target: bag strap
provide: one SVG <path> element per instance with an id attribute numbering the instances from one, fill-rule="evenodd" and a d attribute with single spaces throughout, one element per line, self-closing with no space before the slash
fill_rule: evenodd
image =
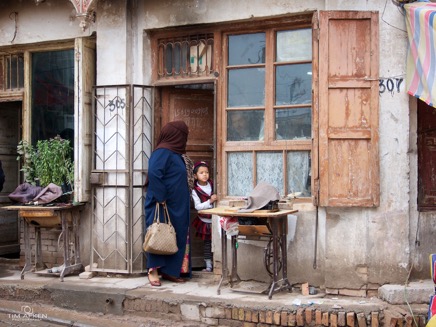
<path id="1" fill-rule="evenodd" d="M 165 202 L 161 205 L 163 205 L 164 211 L 164 218 L 165 222 L 171 226 L 172 226 L 169 214 L 166 203 Z"/>
<path id="2" fill-rule="evenodd" d="M 160 206 L 159 202 L 156 202 L 156 206 L 154 216 L 153 223 L 158 223 L 159 225 L 160 221 L 159 217 L 160 215 Z"/>

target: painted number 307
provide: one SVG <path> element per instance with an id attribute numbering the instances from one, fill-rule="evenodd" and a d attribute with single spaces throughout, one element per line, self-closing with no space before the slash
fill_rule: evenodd
<path id="1" fill-rule="evenodd" d="M 379 93 L 381 94 L 386 92 L 387 91 L 391 93 L 397 92 L 398 93 L 400 92 L 400 88 L 402 81 L 403 83 L 403 78 L 389 78 L 387 79 L 380 79 L 379 82 Z"/>

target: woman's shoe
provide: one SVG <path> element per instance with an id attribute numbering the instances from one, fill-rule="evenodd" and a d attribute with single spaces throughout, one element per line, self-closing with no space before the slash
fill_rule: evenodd
<path id="1" fill-rule="evenodd" d="M 160 280 L 151 280 L 150 278 L 150 274 L 147 275 L 147 276 L 151 286 L 155 286 L 157 287 L 161 286 L 161 284 Z"/>
<path id="2" fill-rule="evenodd" d="M 163 279 L 177 283 L 184 283 L 186 282 L 185 279 L 178 277 L 172 276 L 165 273 L 161 273 L 161 275 L 162 279 Z"/>

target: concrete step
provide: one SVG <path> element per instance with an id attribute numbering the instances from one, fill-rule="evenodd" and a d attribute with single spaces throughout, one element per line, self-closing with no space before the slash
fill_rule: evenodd
<path id="1" fill-rule="evenodd" d="M 0 296 L 3 300 L 42 303 L 61 308 L 104 315 L 149 317 L 156 319 L 164 317 L 172 321 L 194 326 L 306 326 L 318 325 L 331 326 L 397 326 L 410 324 L 414 318 L 418 326 L 425 326 L 428 303 L 392 304 L 380 298 L 360 298 L 329 295 L 322 292 L 313 295 L 303 296 L 297 290 L 275 293 L 270 301 L 267 295 L 261 293 L 262 283 L 247 281 L 243 282 L 253 287 L 237 288 L 222 287 L 220 294 L 216 294 L 220 276 L 209 273 L 195 272 L 192 279 L 184 283 L 174 283 L 162 280 L 162 287 L 151 287 L 145 275 L 134 276 L 116 275 L 98 276 L 91 279 L 81 279 L 77 276 L 66 276 L 63 283 L 56 277 L 50 277 L 27 273 L 22 281 L 18 270 L 0 271 Z M 414 293 L 411 287 L 407 292 Z M 263 290 L 269 286 L 265 284 Z M 402 290 L 398 287 L 397 292 Z"/>

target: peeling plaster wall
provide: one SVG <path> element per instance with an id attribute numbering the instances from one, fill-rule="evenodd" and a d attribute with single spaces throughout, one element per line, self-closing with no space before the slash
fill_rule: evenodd
<path id="1" fill-rule="evenodd" d="M 53 41 L 56 40 L 66 40 L 90 35 L 92 28 L 84 31 L 79 26 L 80 20 L 75 17 L 76 13 L 72 4 L 67 0 L 48 0 L 43 3 L 36 5 L 34 0 L 4 0 L 0 2 L 0 46 L 5 46 Z M 16 19 L 17 28 L 15 28 L 15 22 L 14 15 Z"/>
<path id="2" fill-rule="evenodd" d="M 380 175 L 381 203 L 379 208 L 319 208 L 317 240 L 315 240 L 315 216 L 316 209 L 308 205 L 295 206 L 299 209 L 295 240 L 289 245 L 288 262 L 290 283 L 307 282 L 333 289 L 342 288 L 360 289 L 373 288 L 385 283 L 404 283 L 410 268 L 411 252 L 409 238 L 411 234 L 409 211 L 409 186 L 410 180 L 409 145 L 409 115 L 408 96 L 405 89 L 407 38 L 403 13 L 389 1 L 253 1 L 249 3 L 234 1 L 144 1 L 144 29 L 150 29 L 163 27 L 207 23 L 212 23 L 313 10 L 375 10 L 380 12 L 380 78 L 385 83 L 390 80 L 396 83 L 403 79 L 398 88 L 380 93 Z M 263 279 L 262 265 L 251 261 L 244 265 L 245 252 L 261 255 L 260 249 L 250 244 L 239 248 L 239 271 L 242 278 Z M 219 242 L 215 242 L 214 249 L 219 252 Z M 150 57 L 146 49 L 145 56 Z"/>
<path id="3" fill-rule="evenodd" d="M 431 214 L 421 214 L 420 220 L 416 208 L 416 115 L 413 111 L 414 99 L 409 110 L 409 98 L 405 89 L 407 38 L 403 14 L 391 1 L 379 0 L 355 1 L 325 0 L 255 0 L 248 2 L 224 0 L 219 1 L 205 0 L 142 0 L 120 1 L 98 0 L 97 22 L 84 32 L 80 29 L 78 20 L 71 18 L 73 7 L 68 0 L 49 0 L 37 6 L 30 0 L 14 1 L 0 1 L 0 46 L 68 39 L 97 32 L 97 85 L 120 84 L 128 83 L 149 84 L 151 80 L 151 59 L 149 39 L 146 30 L 174 26 L 214 23 L 318 10 L 379 10 L 380 22 L 380 79 L 385 85 L 389 79 L 396 83 L 403 79 L 398 88 L 380 93 L 380 140 L 379 144 L 380 162 L 380 183 L 381 199 L 379 208 L 318 208 L 318 229 L 315 230 L 317 209 L 309 204 L 298 204 L 294 207 L 299 210 L 294 240 L 288 244 L 288 273 L 291 283 L 307 282 L 330 289 L 350 288 L 355 289 L 375 288 L 383 283 L 404 283 L 412 263 L 414 268 L 411 277 L 428 278 L 428 254 L 435 251 L 434 246 L 435 217 Z M 262 256 L 262 248 L 251 244 L 241 244 L 239 260 L 239 273 L 242 279 L 267 279 L 262 262 L 248 261 L 249 255 Z M 14 22 L 9 16 L 11 12 L 18 12 L 18 25 L 17 34 L 13 42 Z M 219 238 L 215 229 L 214 249 L 216 253 L 215 259 L 220 260 Z M 416 246 L 415 239 L 417 231 L 420 238 L 420 247 Z"/>

